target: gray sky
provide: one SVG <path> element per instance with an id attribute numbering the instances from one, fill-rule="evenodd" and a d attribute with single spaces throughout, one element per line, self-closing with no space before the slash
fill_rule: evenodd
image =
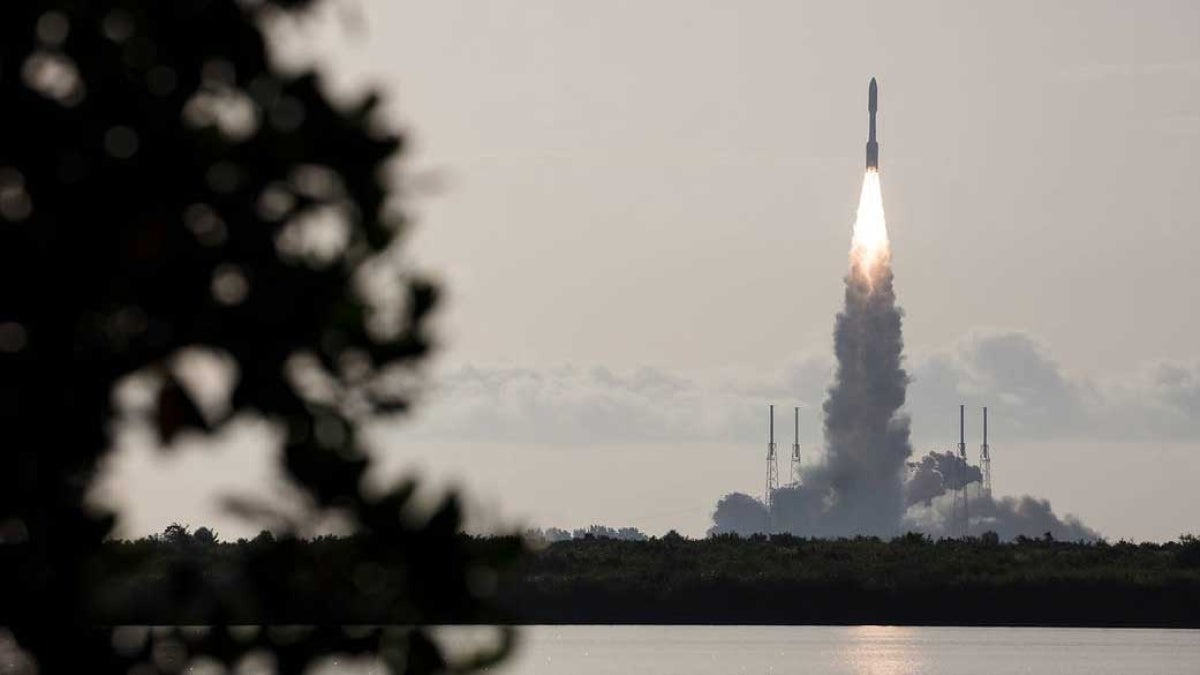
<path id="1" fill-rule="evenodd" d="M 716 498 L 733 489 L 760 493 L 766 401 L 778 403 L 782 428 L 792 405 L 804 405 L 805 451 L 819 447 L 819 408 L 829 376 L 831 340 L 862 171 L 867 80 L 879 78 L 881 166 L 899 302 L 905 308 L 915 445 L 922 451 L 955 443 L 956 402 L 991 406 L 996 492 L 1041 495 L 1111 537 L 1162 538 L 1198 530 L 1200 458 L 1200 313 L 1196 313 L 1200 219 L 1191 205 L 1200 185 L 1200 6 L 1193 2 L 856 3 L 647 1 L 378 2 L 360 2 L 365 29 L 350 33 L 333 17 L 282 34 L 281 55 L 318 54 L 333 90 L 346 93 L 371 82 L 386 89 L 390 119 L 410 131 L 412 175 L 438 177 L 440 192 L 408 202 L 416 221 L 411 257 L 445 282 L 450 298 L 438 322 L 443 345 L 426 405 L 412 424 L 383 426 L 376 437 L 389 473 L 417 466 L 437 478 L 471 486 L 487 510 L 541 525 L 580 526 L 595 522 L 701 534 Z M 203 500 L 204 486 L 254 476 L 252 452 L 211 453 L 151 469 L 144 453 L 132 449 L 116 458 L 110 490 L 132 504 L 129 531 L 140 534 L 176 519 L 224 523 Z M 254 429 L 225 445 L 250 445 Z"/>

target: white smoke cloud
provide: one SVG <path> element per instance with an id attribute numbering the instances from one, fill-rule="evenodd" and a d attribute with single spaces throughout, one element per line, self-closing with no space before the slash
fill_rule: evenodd
<path id="1" fill-rule="evenodd" d="M 460 367 L 435 378 L 418 415 L 395 428 L 406 437 L 436 440 L 587 444 L 660 441 L 722 441 L 754 444 L 765 440 L 766 403 L 777 405 L 777 442 L 791 442 L 791 405 L 801 405 L 801 440 L 808 448 L 820 443 L 820 409 L 833 374 L 833 360 L 827 357 L 798 358 L 776 372 L 735 371 L 680 373 L 650 366 L 622 372 L 601 367 Z M 963 402 L 976 409 L 969 421 L 970 443 L 977 442 L 977 406 L 988 405 L 994 442 L 1038 440 L 1171 441 L 1200 439 L 1200 363 L 1150 363 L 1130 373 L 1083 376 L 1068 374 L 1040 341 L 1026 333 L 1011 331 L 975 331 L 943 350 L 909 361 L 908 409 L 920 455 L 930 442 L 957 442 L 957 405 Z"/>

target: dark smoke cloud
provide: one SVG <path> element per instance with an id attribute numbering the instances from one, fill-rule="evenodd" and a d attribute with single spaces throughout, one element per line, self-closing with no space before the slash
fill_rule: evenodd
<path id="1" fill-rule="evenodd" d="M 738 534 L 744 536 L 767 531 L 769 527 L 768 514 L 767 510 L 761 501 L 743 493 L 736 492 L 727 495 L 718 502 L 713 517 L 713 525 L 708 531 L 708 535 L 729 534 Z"/>
<path id="2" fill-rule="evenodd" d="M 936 498 L 950 491 L 959 489 L 973 483 L 982 482 L 982 474 L 979 468 L 968 463 L 954 452 L 934 452 L 928 454 L 917 462 L 911 464 L 911 471 L 904 490 L 906 507 L 921 503 L 928 505 Z"/>

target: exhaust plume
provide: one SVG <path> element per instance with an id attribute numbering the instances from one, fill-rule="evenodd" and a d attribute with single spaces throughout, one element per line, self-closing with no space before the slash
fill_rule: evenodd
<path id="1" fill-rule="evenodd" d="M 850 270 L 845 280 L 844 308 L 835 321 L 834 342 L 838 370 L 823 407 L 825 415 L 826 467 L 819 475 L 825 480 L 829 505 L 827 516 L 846 534 L 896 534 L 904 512 L 903 483 L 905 463 L 911 454 L 908 418 L 900 412 L 905 400 L 908 376 L 902 365 L 902 311 L 896 306 L 890 250 L 878 170 L 868 169 L 864 178 L 851 245 Z"/>
<path id="2" fill-rule="evenodd" d="M 911 454 L 908 418 L 901 413 L 909 377 L 902 366 L 902 311 L 896 306 L 889 244 L 878 171 L 873 167 L 866 170 L 852 236 L 848 274 L 845 278 L 844 308 L 836 317 L 834 336 L 837 370 L 824 405 L 826 453 L 824 463 L 803 472 L 803 484 L 774 491 L 770 528 L 817 536 L 898 534 L 905 511 L 904 467 Z M 745 495 L 729 495 L 718 504 L 713 532 L 736 531 L 736 525 L 749 525 L 753 520 Z"/>
<path id="3" fill-rule="evenodd" d="M 803 469 L 801 483 L 773 490 L 770 511 L 760 499 L 741 493 L 730 493 L 718 502 L 709 534 L 779 532 L 818 537 L 865 535 L 892 536 L 914 529 L 934 536 L 953 537 L 963 534 L 950 491 L 966 487 L 971 495 L 969 534 L 996 532 L 1002 539 L 1048 534 L 1063 541 L 1096 539 L 1099 535 L 1073 517 L 1058 518 L 1047 501 L 1028 497 L 995 499 L 980 492 L 981 471 L 953 453 L 930 453 L 914 464 L 911 477 L 906 479 L 906 465 L 912 454 L 909 419 L 903 410 L 909 378 L 903 364 L 902 311 L 896 304 L 889 242 L 878 170 L 869 166 L 865 174 L 852 237 L 843 308 L 836 318 L 833 340 L 838 368 L 823 407 L 826 451 L 823 462 Z"/>

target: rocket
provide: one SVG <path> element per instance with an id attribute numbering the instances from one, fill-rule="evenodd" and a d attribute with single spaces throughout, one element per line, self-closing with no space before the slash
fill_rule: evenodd
<path id="1" fill-rule="evenodd" d="M 866 168 L 878 170 L 878 160 L 879 150 L 876 138 L 876 118 L 878 93 L 876 79 L 872 78 L 869 85 L 868 103 L 869 121 L 869 134 L 868 141 L 866 145 Z"/>

